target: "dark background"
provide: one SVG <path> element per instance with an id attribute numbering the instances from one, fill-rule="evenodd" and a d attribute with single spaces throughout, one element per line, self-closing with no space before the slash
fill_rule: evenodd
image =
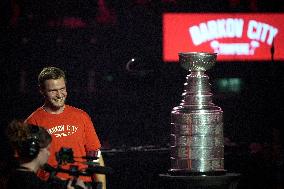
<path id="1" fill-rule="evenodd" d="M 175 63 L 162 63 L 162 32 L 161 17 L 163 12 L 283 12 L 284 8 L 283 2 L 279 0 L 271 2 L 266 0 L 260 1 L 228 0 L 204 1 L 160 0 L 155 1 L 139 0 L 112 1 L 108 0 L 63 1 L 29 0 L 0 0 L 0 22 L 1 26 L 0 41 L 1 88 L 0 95 L 1 107 L 0 111 L 1 131 L 13 119 L 25 119 L 32 111 L 43 103 L 37 88 L 37 75 L 43 66 L 57 66 L 66 71 L 68 82 L 68 104 L 86 110 L 92 118 L 103 146 L 106 164 L 114 168 L 117 172 L 109 177 L 109 188 L 158 188 L 160 184 L 158 174 L 168 171 L 169 166 L 169 157 L 170 111 L 180 103 L 184 80 L 188 72 Z M 276 188 L 278 177 L 283 177 L 283 172 L 278 170 L 283 169 L 283 62 L 263 61 L 259 62 L 217 62 L 213 68 L 207 72 L 212 85 L 214 103 L 224 110 L 224 135 L 227 139 L 225 145 L 225 167 L 228 171 L 243 173 L 240 188 Z M 242 81 L 241 90 L 237 92 L 223 91 L 218 89 L 217 81 L 224 78 L 238 78 Z M 1 157 L 5 157 L 5 142 L 3 132 L 1 132 Z M 126 64 L 132 57 L 137 60 L 130 67 L 135 71 L 127 71 Z M 284 49 L 274 49 L 279 51 Z"/>

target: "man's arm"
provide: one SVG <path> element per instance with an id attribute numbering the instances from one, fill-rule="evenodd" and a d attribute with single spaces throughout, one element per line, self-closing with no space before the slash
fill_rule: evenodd
<path id="1" fill-rule="evenodd" d="M 99 150 L 97 156 L 98 156 L 99 159 L 97 160 L 100 166 L 104 166 L 105 165 L 104 162 L 100 149 L 101 145 L 98 137 L 96 133 L 95 128 L 91 119 L 88 114 L 85 114 L 86 116 L 85 122 L 86 130 L 85 134 L 86 138 L 86 144 L 85 149 L 86 147 L 86 151 L 95 151 Z M 102 183 L 102 189 L 106 189 L 106 176 L 103 174 L 96 174 L 95 177 L 96 181 Z"/>
<path id="2" fill-rule="evenodd" d="M 96 174 L 96 178 L 97 182 L 101 182 L 102 184 L 102 189 L 106 189 L 106 176 L 103 174 Z M 104 156 L 100 155 L 99 160 L 99 164 L 100 166 L 104 166 L 105 165 L 104 162 L 103 157 Z"/>

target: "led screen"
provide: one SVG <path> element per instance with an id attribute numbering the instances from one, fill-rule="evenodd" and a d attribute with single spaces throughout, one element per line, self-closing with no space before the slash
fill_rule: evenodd
<path id="1" fill-rule="evenodd" d="M 284 60 L 284 14 L 268 13 L 165 13 L 163 16 L 163 62 L 174 62 L 178 61 L 178 52 L 214 52 L 218 54 L 217 60 L 220 61 L 277 61 Z"/>

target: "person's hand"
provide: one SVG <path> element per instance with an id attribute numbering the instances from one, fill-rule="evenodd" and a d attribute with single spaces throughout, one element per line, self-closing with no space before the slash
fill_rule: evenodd
<path id="1" fill-rule="evenodd" d="M 82 180 L 78 178 L 75 185 L 78 186 L 82 187 L 82 189 L 87 189 L 87 187 Z"/>
<path id="2" fill-rule="evenodd" d="M 69 180 L 67 185 L 67 189 L 87 189 L 87 187 L 81 179 L 77 178 L 76 181 L 75 186 L 76 187 L 72 186 L 72 183 L 74 179 Z"/>
<path id="3" fill-rule="evenodd" d="M 74 187 L 72 185 L 73 179 L 71 179 L 68 181 L 67 188 L 68 189 L 74 189 Z"/>

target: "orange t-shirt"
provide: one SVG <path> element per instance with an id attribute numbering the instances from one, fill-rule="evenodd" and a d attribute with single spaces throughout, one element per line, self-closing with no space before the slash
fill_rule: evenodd
<path id="1" fill-rule="evenodd" d="M 80 109 L 67 105 L 65 105 L 64 111 L 59 114 L 51 114 L 47 112 L 41 107 L 32 113 L 26 120 L 27 123 L 37 125 L 45 128 L 49 133 L 52 137 L 52 141 L 50 149 L 51 154 L 49 158 L 48 162 L 51 166 L 56 167 L 57 166 L 56 153 L 60 151 L 61 147 L 72 148 L 74 156 L 75 163 L 71 164 L 78 166 L 80 171 L 88 166 L 79 162 L 85 162 L 87 160 L 80 158 L 86 156 L 86 151 L 95 151 L 100 149 L 101 145 L 92 122 L 88 114 L 84 111 Z M 65 173 L 57 173 L 57 176 L 63 179 L 71 178 L 72 177 Z M 91 181 L 91 177 L 80 176 L 81 179 L 87 182 Z M 44 179 L 48 179 L 48 174 L 43 174 L 43 171 L 38 174 Z M 69 165 L 63 165 L 62 168 L 69 170 Z"/>

